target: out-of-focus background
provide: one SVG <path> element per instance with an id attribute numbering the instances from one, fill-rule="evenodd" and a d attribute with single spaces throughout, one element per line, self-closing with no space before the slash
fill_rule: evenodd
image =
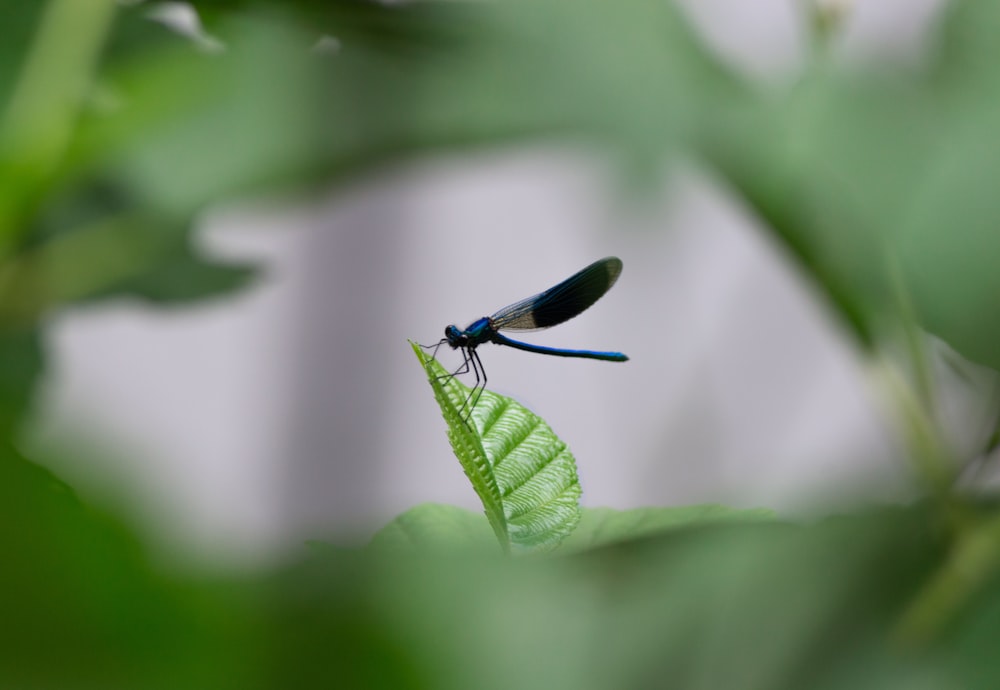
<path id="1" fill-rule="evenodd" d="M 866 379 L 862 356 L 781 246 L 777 246 L 743 203 L 694 165 L 667 165 L 637 194 L 601 158 L 567 143 L 537 141 L 487 151 L 448 153 L 390 166 L 304 200 L 259 200 L 211 206 L 195 217 L 197 244 L 210 256 L 261 264 L 263 272 L 244 292 L 189 308 L 165 310 L 121 298 L 49 317 L 44 338 L 51 360 L 29 434 L 32 448 L 87 442 L 129 451 L 94 454 L 106 467 L 58 467 L 90 490 L 128 486 L 126 498 L 157 537 L 207 555 L 248 557 L 319 535 L 364 537 L 401 510 L 427 499 L 475 507 L 477 500 L 458 469 L 405 340 L 433 343 L 448 323 L 464 324 L 559 281 L 595 258 L 617 254 L 626 264 L 621 281 L 593 311 L 534 340 L 547 344 L 624 350 L 632 359 L 626 366 L 548 358 L 486 346 L 482 354 L 494 389 L 520 399 L 547 419 L 576 452 L 588 505 L 628 507 L 713 501 L 798 511 L 844 489 L 861 490 L 867 499 L 894 499 L 908 494 L 891 417 Z M 744 3 L 718 0 L 680 5 L 711 52 L 738 73 L 778 90 L 795 82 L 809 56 L 803 7 L 788 1 Z M 943 1 L 836 4 L 846 13 L 833 58 L 854 65 L 883 59 L 910 66 L 925 59 Z M 204 32 L 192 6 L 163 2 L 150 11 L 180 32 Z M 223 137 L 215 155 L 229 154 Z"/>
<path id="2" fill-rule="evenodd" d="M 999 4 L 986 0 L 544 0 L 495 2 L 326 0 L 0 1 L 0 506 L 0 688 L 539 687 L 993 688 L 1000 684 L 992 647 L 1000 614 L 1000 524 L 994 507 L 1000 425 L 1000 194 Z M 584 315 L 523 339 L 548 346 L 625 351 L 627 364 L 547 357 L 487 344 L 480 348 L 491 390 L 514 398 L 543 418 L 574 453 L 586 509 L 561 547 L 537 559 L 497 559 L 480 502 L 451 449 L 441 412 L 407 341 L 435 344 L 449 323 L 461 326 L 550 286 L 605 255 L 623 259 L 620 281 Z M 461 356 L 443 347 L 437 355 L 452 370 Z"/>

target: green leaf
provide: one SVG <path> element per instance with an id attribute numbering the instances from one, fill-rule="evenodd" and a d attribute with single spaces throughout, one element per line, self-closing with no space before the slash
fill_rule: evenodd
<path id="1" fill-rule="evenodd" d="M 100 52 L 115 12 L 115 2 L 104 0 L 83 4 L 68 0 L 49 0 L 41 19 L 0 119 L 0 178 L 4 183 L 4 193 L 0 195 L 0 255 L 14 247 L 24 232 L 36 201 L 60 174 L 62 165 L 75 133 L 76 123 L 97 70 Z"/>
<path id="2" fill-rule="evenodd" d="M 902 318 L 887 267 L 900 266 L 906 302 L 911 302 L 921 325 L 968 358 L 1000 370 L 1000 327 L 993 316 L 1000 307 L 1000 280 L 992 260 L 1000 249 L 997 230 L 1000 206 L 995 190 L 1000 151 L 995 134 L 1000 105 L 995 66 L 1000 58 L 1000 47 L 991 30 L 1000 15 L 996 2 L 950 2 L 937 29 L 939 44 L 920 66 L 906 71 L 875 64 L 862 72 L 829 65 L 808 71 L 783 93 L 747 89 L 748 98 L 721 116 L 707 118 L 698 153 L 806 269 L 834 308 L 865 345 L 876 345 Z"/>
<path id="3" fill-rule="evenodd" d="M 233 581 L 224 589 L 214 590 L 207 577 L 197 581 L 167 575 L 149 561 L 149 545 L 140 541 L 138 529 L 115 514 L 87 503 L 51 472 L 21 456 L 6 439 L 0 440 L 0 504 L 5 512 L 0 527 L 0 607 L 4 620 L 0 635 L 0 685 L 7 687 L 56 688 L 234 688 L 252 686 L 253 671 L 231 643 L 241 639 L 240 627 L 248 624 L 226 605 L 240 600 L 240 585 Z"/>
<path id="4" fill-rule="evenodd" d="M 399 515 L 374 535 L 370 545 L 377 549 L 394 550 L 417 549 L 422 550 L 446 547 L 450 548 L 480 545 L 490 539 L 490 527 L 483 515 L 460 507 L 435 503 L 424 503 L 410 509 Z"/>
<path id="5" fill-rule="evenodd" d="M 158 303 L 190 301 L 227 292 L 244 286 L 253 276 L 252 268 L 241 265 L 210 262 L 198 256 L 190 244 L 188 225 L 166 223 L 154 216 L 122 213 L 101 217 L 98 221 L 54 233 L 49 240 L 20 252 L 17 258 L 0 265 L 0 276 L 6 281 L 7 291 L 4 300 L 0 301 L 0 325 L 27 328 L 47 312 L 65 305 L 121 295 L 136 296 Z"/>
<path id="6" fill-rule="evenodd" d="M 974 642 L 983 653 L 976 667 L 938 656 L 939 646 L 917 654 L 901 654 L 887 645 L 887 635 L 948 547 L 930 503 L 907 508 L 884 508 L 803 524 L 761 520 L 714 521 L 710 517 L 645 538 L 564 558 L 484 559 L 478 554 L 431 558 L 408 555 L 365 559 L 372 566 L 355 574 L 375 603 L 357 606 L 370 622 L 378 613 L 386 616 L 387 627 L 427 673 L 415 687 L 480 688 L 822 688 L 993 687 L 965 682 L 995 665 L 996 606 Z M 346 602 L 364 601 L 364 595 L 338 581 L 333 583 Z M 308 602 L 297 622 L 309 625 L 318 607 Z M 314 582 L 330 582 L 338 570 L 330 565 Z M 345 614 L 345 607 L 326 607 L 331 621 Z M 921 678 L 950 678 L 951 682 L 915 683 Z M 310 662 L 316 667 L 324 660 L 321 649 Z M 484 673 L 483 669 L 504 668 L 504 674 Z M 304 654 L 292 666 L 310 663 Z M 365 663 L 360 653 L 353 664 Z"/>
<path id="7" fill-rule="evenodd" d="M 462 409 L 471 392 L 470 388 L 462 384 L 416 344 L 410 344 L 423 365 L 448 427 L 448 436 L 457 457 L 483 503 L 486 515 L 505 550 L 512 546 L 538 550 L 554 548 L 573 530 L 580 518 L 579 500 L 581 492 L 574 459 L 566 446 L 540 418 L 513 400 L 488 391 L 482 392 L 468 422 L 464 419 Z"/>
<path id="8" fill-rule="evenodd" d="M 224 199 L 288 188 L 296 183 L 316 180 L 315 169 L 323 128 L 332 124 L 316 107 L 317 93 L 326 89 L 321 80 L 323 61 L 308 51 L 317 38 L 288 20 L 257 21 L 233 17 L 222 36 L 227 50 L 210 54 L 174 40 L 156 42 L 145 51 L 127 54 L 107 65 L 102 76 L 116 106 L 92 110 L 81 121 L 66 168 L 72 173 L 97 169 L 126 182 L 131 193 L 157 212 L 185 218 L 208 204 Z"/>
<path id="9" fill-rule="evenodd" d="M 0 14 L 3 18 L 4 41 L 0 41 L 0 112 L 5 111 L 19 71 L 25 62 L 32 39 L 36 31 L 45 7 L 43 2 L 24 2 L 20 0 L 0 0 Z"/>
<path id="10" fill-rule="evenodd" d="M 950 4 L 941 28 L 943 41 L 928 92 L 934 97 L 939 115 L 936 129 L 925 138 L 935 144 L 918 168 L 919 175 L 910 188 L 898 240 L 900 265 L 915 308 L 923 326 L 967 358 L 1000 371 L 1000 324 L 995 317 L 1000 309 L 1000 275 L 993 260 L 1000 248 L 1000 197 L 996 193 L 996 180 L 1000 170 L 1000 145 L 995 134 L 1000 108 L 1000 90 L 996 76 L 1000 48 L 990 30 L 1000 17 L 1000 4 L 985 2 L 958 2 Z M 941 131 L 949 134 L 944 142 L 937 136 Z"/>
<path id="11" fill-rule="evenodd" d="M 659 171 L 663 156 L 682 146 L 708 115 L 726 110 L 736 80 L 708 54 L 674 3 L 538 0 L 495 4 L 436 2 L 387 5 L 353 2 L 283 2 L 281 14 L 261 2 L 197 2 L 226 49 L 225 54 L 201 55 L 166 49 L 109 69 L 109 78 L 126 106 L 108 117 L 91 119 L 80 153 L 89 155 L 104 144 L 121 152 L 120 164 L 151 199 L 170 209 L 187 209 L 209 198 L 248 193 L 265 184 L 311 182 L 415 154 L 553 136 L 609 148 L 612 155 L 645 171 Z M 322 32 L 336 37 L 343 50 L 318 55 L 308 52 Z M 609 35 L 629 36 L 629 49 L 606 39 Z"/>
<path id="12" fill-rule="evenodd" d="M 125 280 L 91 296 L 88 300 L 120 295 L 133 296 L 159 304 L 173 304 L 193 302 L 225 295 L 241 290 L 251 284 L 257 276 L 257 270 L 253 265 L 219 262 L 200 257 L 188 243 L 182 243 L 160 256 L 144 271 L 133 278 Z"/>
<path id="13" fill-rule="evenodd" d="M 738 509 L 716 504 L 704 504 L 691 506 L 621 510 L 610 508 L 583 508 L 579 523 L 570 536 L 562 542 L 559 548 L 560 553 L 575 552 L 656 534 L 672 529 L 729 523 L 766 522 L 776 520 L 776 513 L 769 509 Z M 489 537 L 489 526 L 483 515 L 456 506 L 434 503 L 426 503 L 414 507 L 397 516 L 373 537 L 371 546 L 380 549 L 399 551 L 458 547 L 463 548 L 480 544 Z"/>
<path id="14" fill-rule="evenodd" d="M 11 438 L 31 410 L 35 387 L 44 370 L 44 357 L 40 334 L 37 329 L 12 329 L 0 333 L 0 438 Z"/>
<path id="15" fill-rule="evenodd" d="M 769 509 L 738 509 L 716 504 L 704 504 L 691 506 L 621 510 L 606 508 L 584 508 L 579 524 L 573 533 L 560 547 L 560 551 L 580 551 L 621 541 L 648 536 L 670 529 L 700 525 L 739 522 L 751 522 L 770 521 L 776 519 L 776 513 Z"/>

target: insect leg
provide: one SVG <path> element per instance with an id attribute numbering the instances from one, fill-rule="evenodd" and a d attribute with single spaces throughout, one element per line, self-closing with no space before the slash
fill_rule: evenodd
<path id="1" fill-rule="evenodd" d="M 480 373 L 482 370 L 481 363 L 474 348 L 466 348 L 465 352 L 467 360 L 466 363 L 473 373 L 475 378 L 475 382 L 471 389 L 469 394 L 459 410 L 460 416 L 467 406 L 469 406 L 469 413 L 464 420 L 468 422 L 475 404 L 474 397 L 476 397 L 476 392 L 481 386 L 481 377 Z"/>
<path id="2" fill-rule="evenodd" d="M 463 364 L 459 366 L 456 370 L 448 374 L 441 375 L 435 377 L 435 380 L 440 381 L 442 380 L 446 382 L 452 378 L 457 376 L 467 374 L 470 370 L 470 360 L 467 349 L 468 348 L 461 348 L 463 359 Z"/>
<path id="3" fill-rule="evenodd" d="M 478 393 L 474 390 L 475 398 L 472 403 L 470 409 L 470 414 L 481 397 L 482 393 L 485 389 L 487 382 L 487 376 L 485 370 L 477 352 L 474 349 L 471 353 L 471 355 L 474 360 L 474 365 L 482 375 L 481 383 L 478 372 L 476 378 L 478 389 Z"/>
<path id="4" fill-rule="evenodd" d="M 437 352 L 442 345 L 447 342 L 447 338 L 443 338 L 433 345 L 423 345 L 418 343 L 419 347 L 425 350 L 432 350 L 430 357 L 435 360 Z"/>

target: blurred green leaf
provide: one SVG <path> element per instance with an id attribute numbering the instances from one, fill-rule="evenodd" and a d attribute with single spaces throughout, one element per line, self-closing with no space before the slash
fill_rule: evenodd
<path id="1" fill-rule="evenodd" d="M 945 99 L 956 98 L 958 103 L 983 102 L 994 101 L 1000 94 L 1000 84 L 995 80 L 997 47 L 992 29 L 1000 19 L 1000 7 L 996 3 L 980 0 L 954 0 L 946 5 L 942 13 L 941 19 L 935 27 L 934 61 L 930 72 L 937 95 Z M 965 109 L 959 106 L 957 115 Z"/>
<path id="2" fill-rule="evenodd" d="M 988 148 L 996 90 L 988 87 L 994 47 L 980 29 L 991 20 L 989 3 L 955 3 L 942 32 L 941 49 L 927 65 L 907 70 L 870 68 L 864 74 L 825 64 L 810 67 L 793 89 L 764 88 L 739 79 L 711 56 L 674 4 L 631 0 L 613 5 L 552 0 L 469 6 L 450 3 L 299 2 L 195 2 L 226 49 L 209 53 L 146 20 L 147 8 L 121 8 L 93 96 L 63 172 L 70 177 L 97 172 L 122 182 L 130 204 L 179 220 L 220 199 L 306 186 L 417 153 L 548 137 L 598 149 L 649 174 L 677 153 L 693 153 L 771 227 L 865 344 L 874 344 L 894 312 L 885 266 L 899 253 L 918 312 L 926 326 L 971 358 L 994 365 L 996 333 L 979 325 L 995 287 L 981 257 L 991 255 L 989 195 L 976 190 L 992 177 Z M 329 54 L 310 51 L 323 33 L 335 37 L 340 47 Z M 609 38 L 628 34 L 627 45 Z M 205 284 L 227 283 L 221 274 Z M 961 242 L 946 239 L 957 228 Z"/>
<path id="3" fill-rule="evenodd" d="M 765 509 L 736 509 L 713 504 L 690 506 L 619 510 L 608 508 L 582 508 L 580 521 L 572 533 L 560 545 L 557 553 L 564 554 L 655 535 L 666 530 L 699 525 L 713 525 L 732 522 L 773 521 L 776 517 L 773 511 Z M 425 503 L 410 509 L 393 519 L 373 537 L 371 544 L 375 548 L 396 551 L 417 551 L 443 548 L 460 549 L 479 546 L 489 539 L 488 523 L 483 515 L 454 506 L 432 503 Z"/>
<path id="4" fill-rule="evenodd" d="M 931 512 L 916 506 L 910 509 L 881 509 L 800 526 L 758 520 L 698 521 L 643 538 L 593 549 L 566 558 L 508 559 L 397 554 L 398 560 L 372 559 L 354 575 L 368 584 L 367 593 L 348 589 L 343 596 L 373 621 L 416 661 L 423 687 L 541 688 L 756 687 L 779 688 L 907 688 L 918 678 L 929 688 L 963 687 L 961 680 L 979 671 L 951 665 L 937 646 L 916 655 L 896 654 L 885 643 L 893 625 L 946 549 Z M 311 664 L 307 657 L 294 657 L 301 668 Z"/>
<path id="5" fill-rule="evenodd" d="M 932 177 L 917 191 L 907 232 L 900 240 L 900 256 L 907 283 L 923 326 L 942 338 L 967 358 L 1000 370 L 1000 319 L 994 318 L 1000 311 L 1000 277 L 994 257 L 1000 256 L 1000 200 L 992 182 L 1000 172 L 1000 147 L 984 136 L 995 120 L 991 115 L 989 126 L 953 133 L 953 151 L 934 162 Z"/>
<path id="6" fill-rule="evenodd" d="M 0 114 L 6 110 L 12 90 L 16 82 L 17 74 L 24 64 L 25 58 L 45 6 L 44 2 L 23 2 L 23 0 L 0 0 L 0 18 L 3 26 L 4 40 L 0 42 Z"/>
<path id="7" fill-rule="evenodd" d="M 879 184 L 883 180 L 899 180 L 911 157 L 894 157 L 890 152 L 876 165 L 872 143 L 877 141 L 882 152 L 900 138 L 901 126 L 895 122 L 895 107 L 885 111 L 879 100 L 902 101 L 905 94 L 886 95 L 893 84 L 864 86 L 820 73 L 806 75 L 800 84 L 776 98 L 758 94 L 720 118 L 707 121 L 698 154 L 727 189 L 759 217 L 809 275 L 835 312 L 863 343 L 871 346 L 876 340 L 876 322 L 885 311 L 889 293 L 885 274 L 887 238 L 891 229 L 886 217 L 891 209 L 893 186 Z M 903 150 L 905 141 L 891 150 Z"/>
<path id="8" fill-rule="evenodd" d="M 6 288 L 5 298 L 0 303 L 0 323 L 26 328 L 49 312 L 63 305 L 123 295 L 139 297 L 160 303 L 189 301 L 225 293 L 246 285 L 255 273 L 248 267 L 211 262 L 197 256 L 186 243 L 185 228 L 163 227 L 157 217 L 139 217 L 124 214 L 103 218 L 94 224 L 71 231 L 63 231 L 49 241 L 24 252 L 15 260 L 9 261 L 0 268 L 0 276 Z"/>
<path id="9" fill-rule="evenodd" d="M 939 35 L 938 47 L 924 65 L 905 69 L 869 64 L 863 72 L 829 65 L 813 66 L 796 85 L 777 94 L 754 93 L 722 118 L 708 119 L 698 150 L 713 171 L 757 214 L 800 262 L 862 341 L 870 345 L 894 328 L 892 321 L 899 318 L 890 283 L 890 268 L 898 259 L 921 324 L 972 360 L 999 367 L 1000 332 L 989 315 L 998 312 L 1000 287 L 989 258 L 997 253 L 995 225 L 1000 221 L 1000 209 L 988 182 L 996 177 L 997 148 L 993 131 L 1000 109 L 995 69 L 1000 50 L 984 28 L 995 23 L 996 8 L 991 2 L 952 2 Z"/>
<path id="10" fill-rule="evenodd" d="M 994 316 L 1000 312 L 1000 275 L 990 258 L 1000 253 L 1000 203 L 992 182 L 1000 172 L 1000 148 L 995 135 L 995 126 L 1000 113 L 1000 92 L 997 75 L 1000 47 L 983 28 L 994 25 L 1000 17 L 996 3 L 967 1 L 952 3 L 942 28 L 940 49 L 928 87 L 941 114 L 938 129 L 926 139 L 936 144 L 921 167 L 918 182 L 913 186 L 899 241 L 900 261 L 916 308 L 924 326 L 969 359 L 1000 370 L 1000 323 Z"/>
<path id="11" fill-rule="evenodd" d="M 608 508 L 584 508 L 579 525 L 560 547 L 559 553 L 584 550 L 621 541 L 654 535 L 665 530 L 698 525 L 710 525 L 733 522 L 772 521 L 777 515 L 769 509 L 737 509 L 715 504 L 705 504 L 692 506 L 649 508 L 619 510 Z"/>
<path id="12" fill-rule="evenodd" d="M 1000 617 L 1000 577 L 994 575 L 973 603 L 964 607 L 962 614 L 947 627 L 947 633 L 941 641 L 942 655 L 953 668 L 961 670 L 954 675 L 962 678 L 969 687 L 988 688 L 1000 686 L 1000 664 L 996 663 L 994 642 L 998 633 Z"/>
<path id="13" fill-rule="evenodd" d="M 0 207 L 9 209 L 4 221 L 12 223 L 11 256 L 0 268 L 0 327 L 8 331 L 29 331 L 40 317 L 63 304 L 127 293 L 160 302 L 186 301 L 220 294 L 244 286 L 253 275 L 249 267 L 209 261 L 199 257 L 190 238 L 192 209 L 186 214 L 164 214 L 123 171 L 100 162 L 127 142 L 115 141 L 84 156 L 87 122 L 107 120 L 111 113 L 101 103 L 95 84 L 99 78 L 85 74 L 89 58 L 80 56 L 101 52 L 100 12 L 93 16 L 88 32 L 73 34 L 80 46 L 65 46 L 50 57 L 53 38 L 75 15 L 62 3 L 51 3 L 45 25 L 29 22 L 33 28 L 46 29 L 25 40 L 24 50 L 32 49 L 32 62 L 10 60 L 30 71 L 16 74 L 21 99 L 5 113 L 3 121 L 8 145 L 0 148 Z M 36 122 L 30 116 L 31 109 L 54 95 L 40 96 L 30 84 L 40 78 L 36 73 L 68 59 L 79 62 L 82 72 L 65 73 L 60 118 Z M 110 64 L 160 50 L 189 56 L 192 47 L 173 38 L 142 49 L 110 51 Z M 116 23 L 116 27 L 159 26 L 145 18 L 149 8 L 123 8 L 120 14 L 130 20 Z M 24 8 L 7 10 L 25 23 L 34 10 Z M 25 127 L 34 128 L 35 135 L 10 139 Z M 22 164 L 41 165 L 34 173 L 26 174 Z M 85 113 L 82 130 L 78 125 L 76 107 Z M 24 396 L 12 397 L 11 407 L 25 403 Z M 42 149 L 30 148 L 36 139 Z"/>
<path id="14" fill-rule="evenodd" d="M 310 38 L 289 21 L 234 20 L 225 35 L 226 48 L 220 52 L 204 52 L 181 42 L 158 42 L 145 51 L 128 54 L 128 59 L 109 64 L 104 76 L 116 106 L 93 112 L 82 122 L 69 165 L 80 170 L 95 169 L 118 181 L 149 209 L 171 217 L 188 217 L 207 204 L 288 183 L 314 166 L 320 129 L 329 125 L 315 106 L 321 84 L 319 77 L 320 57 L 309 53 Z"/>
<path id="15" fill-rule="evenodd" d="M 35 388 L 44 370 L 44 356 L 40 333 L 35 328 L 0 331 L 0 439 L 15 439 L 17 430 L 32 410 Z"/>
<path id="16" fill-rule="evenodd" d="M 246 159 L 206 177 L 205 189 L 235 189 L 236 174 L 308 179 L 356 172 L 388 160 L 432 151 L 506 143 L 516 139 L 554 137 L 587 146 L 596 144 L 633 168 L 658 169 L 664 156 L 682 147 L 703 118 L 724 107 L 733 96 L 735 81 L 710 57 L 672 4 L 629 0 L 614 5 L 544 0 L 500 4 L 418 3 L 389 6 L 360 2 L 287 4 L 287 14 L 267 13 L 264 3 L 198 3 L 199 8 L 215 17 L 211 28 L 228 45 L 224 56 L 193 56 L 190 66 L 164 63 L 142 71 L 161 75 L 174 70 L 189 73 L 189 79 L 162 79 L 179 95 L 198 89 L 205 103 L 219 102 L 219 129 L 210 139 L 192 146 L 164 145 L 167 157 L 208 153 L 223 140 Z M 340 49 L 330 54 L 307 54 L 324 25 L 316 16 L 330 17 Z M 130 102 L 154 101 L 131 78 L 118 81 Z M 158 193 L 171 192 L 170 178 L 149 187 Z M 256 77 L 280 73 L 283 84 Z M 629 35 L 627 47 L 613 36 Z M 137 114 L 154 112 L 140 105 Z M 186 168 L 211 170 L 206 164 Z"/>
<path id="17" fill-rule="evenodd" d="M 59 177 L 67 150 L 73 140 L 77 121 L 96 73 L 100 55 L 114 12 L 115 0 L 98 0 L 84 5 L 70 0 L 48 0 L 38 21 L 25 56 L 15 77 L 6 106 L 0 113 L 0 179 L 5 187 L 0 199 L 0 258 L 6 256 L 20 241 L 32 216 L 52 183 Z"/>
<path id="18" fill-rule="evenodd" d="M 199 47 L 195 41 L 176 27 L 164 22 L 158 18 L 163 9 L 171 10 L 171 2 L 151 2 L 147 1 L 134 3 L 130 2 L 118 3 L 115 20 L 102 55 L 102 76 L 114 67 L 142 57 L 150 52 L 167 48 L 180 51 L 196 51 Z M 100 98 L 99 92 L 95 97 Z"/>
<path id="19" fill-rule="evenodd" d="M 187 303 L 215 298 L 241 290 L 252 284 L 258 278 L 259 269 L 251 265 L 216 261 L 201 257 L 191 246 L 183 242 L 176 242 L 167 250 L 157 256 L 156 260 L 146 270 L 87 297 L 88 300 L 123 295 L 144 299 L 154 303 L 165 304 Z"/>
<path id="20" fill-rule="evenodd" d="M 299 21 L 317 37 L 322 34 L 335 38 L 340 44 L 349 48 L 361 46 L 392 54 L 418 56 L 422 53 L 438 52 L 472 38 L 468 22 L 482 12 L 481 8 L 468 8 L 445 2 L 387 3 L 364 0 L 289 0 L 279 3 L 256 0 L 196 0 L 190 4 L 196 8 L 205 24 L 212 30 L 224 25 L 227 20 L 238 14 L 268 16 L 278 7 L 295 15 Z"/>
<path id="21" fill-rule="evenodd" d="M 246 688 L 254 673 L 236 654 L 246 652 L 253 635 L 234 618 L 234 607 L 247 607 L 249 600 L 235 582 L 216 590 L 209 581 L 189 582 L 159 572 L 131 529 L 116 518 L 88 506 L 51 473 L 23 458 L 5 441 L 0 444 L 0 504 L 5 512 L 0 527 L 0 606 L 5 624 L 0 627 L 0 685 L 7 687 L 58 688 Z"/>
<path id="22" fill-rule="evenodd" d="M 371 542 L 373 548 L 396 551 L 403 550 L 433 550 L 439 548 L 460 548 L 481 546 L 485 543 L 491 544 L 491 531 L 488 522 L 481 513 L 477 513 L 455 506 L 433 503 L 424 503 L 408 510 L 398 516 L 376 533 Z"/>
<path id="23" fill-rule="evenodd" d="M 448 427 L 448 436 L 455 454 L 484 504 L 486 515 L 503 547 L 515 546 L 535 550 L 552 549 L 570 534 L 580 519 L 579 499 L 581 492 L 574 459 L 566 446 L 541 419 L 513 400 L 485 390 L 480 391 L 470 415 L 467 402 L 472 390 L 461 383 L 415 343 L 410 344 L 423 366 Z"/>
<path id="24" fill-rule="evenodd" d="M 892 648 L 891 633 L 951 550 L 933 505 L 874 509 L 804 525 L 774 522 L 764 511 L 731 511 L 709 506 L 633 515 L 628 527 L 619 524 L 625 513 L 591 511 L 594 547 L 565 556 L 507 559 L 476 549 L 416 550 L 399 522 L 386 528 L 379 548 L 324 550 L 287 567 L 222 578 L 179 576 L 155 567 L 123 524 L 87 507 L 42 469 L 9 456 L 0 465 L 0 493 L 8 518 L 0 526 L 0 546 L 6 567 L 0 570 L 0 604 L 7 623 L 0 632 L 0 682 L 11 687 L 205 688 L 343 685 L 371 688 L 646 688 L 650 687 L 885 688 L 989 688 L 998 676 L 993 647 L 1000 580 L 993 578 L 918 650 Z M 418 539 L 448 531 L 488 542 L 489 527 L 481 515 L 440 506 L 422 506 L 408 514 Z M 599 524 L 621 533 L 646 530 L 652 520 L 657 532 L 604 544 Z"/>

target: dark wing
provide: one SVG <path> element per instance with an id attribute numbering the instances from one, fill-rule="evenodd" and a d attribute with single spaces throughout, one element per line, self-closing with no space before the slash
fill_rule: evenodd
<path id="1" fill-rule="evenodd" d="M 622 261 L 615 257 L 607 257 L 593 263 L 559 284 L 539 294 L 520 301 L 502 309 L 489 318 L 496 330 L 530 330 L 547 328 L 564 322 L 578 315 L 590 307 L 614 285 L 622 269 Z"/>

